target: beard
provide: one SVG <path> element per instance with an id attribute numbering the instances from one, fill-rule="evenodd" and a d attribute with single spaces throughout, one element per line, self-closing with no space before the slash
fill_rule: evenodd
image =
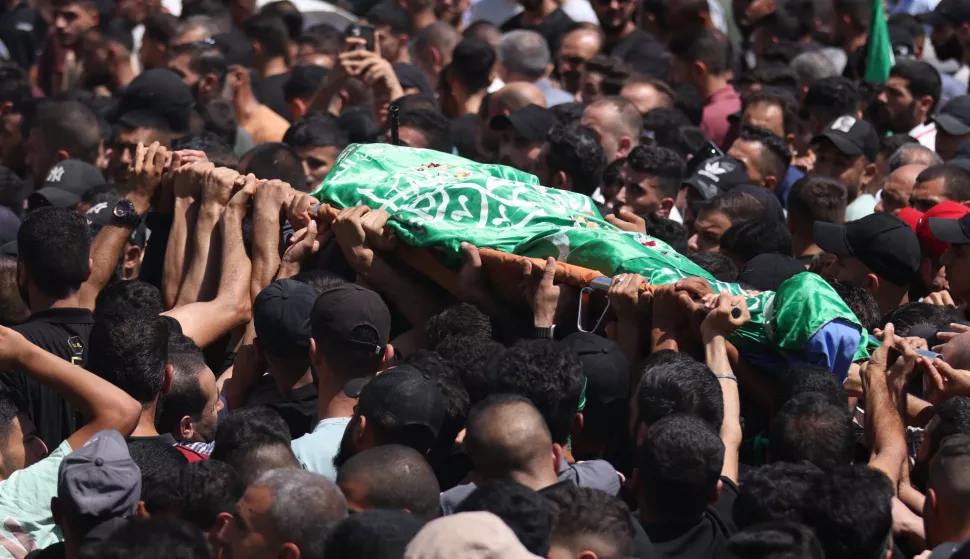
<path id="1" fill-rule="evenodd" d="M 569 93 L 575 93 L 579 91 L 581 84 L 582 72 L 576 71 L 570 71 L 566 72 L 561 72 L 560 75 L 562 88 Z"/>
<path id="2" fill-rule="evenodd" d="M 950 35 L 948 40 L 943 43 L 938 45 L 934 42 L 933 45 L 938 59 L 942 61 L 953 59 L 961 62 L 963 58 L 963 48 L 956 35 L 956 32 Z"/>
<path id="3" fill-rule="evenodd" d="M 201 442 L 211 443 L 214 440 L 217 427 L 216 422 L 203 421 L 195 424 L 194 427 L 195 431 L 202 440 Z"/>

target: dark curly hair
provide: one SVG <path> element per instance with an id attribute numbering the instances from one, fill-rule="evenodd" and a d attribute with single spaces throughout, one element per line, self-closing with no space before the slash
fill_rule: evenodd
<path id="1" fill-rule="evenodd" d="M 770 449 L 772 461 L 797 462 L 806 461 L 823 468 L 828 468 L 851 462 L 854 440 L 851 415 L 845 407 L 834 404 L 823 393 L 809 392 L 794 396 L 781 408 L 772 425 L 770 433 Z"/>
<path id="2" fill-rule="evenodd" d="M 820 542 L 811 528 L 800 523 L 788 522 L 773 522 L 755 526 L 734 535 L 728 542 L 728 548 L 733 556 L 755 559 L 769 559 L 783 557 L 798 557 L 802 559 L 824 559 L 825 555 Z"/>
<path id="3" fill-rule="evenodd" d="M 720 385 L 709 367 L 682 353 L 668 354 L 661 352 L 653 354 L 644 362 L 637 395 L 638 423 L 645 423 L 651 425 L 672 414 L 679 413 L 689 414 L 698 417 L 715 430 L 719 431 L 723 420 L 723 398 Z"/>
<path id="4" fill-rule="evenodd" d="M 578 486 L 569 486 L 546 494 L 546 498 L 551 502 L 552 520 L 552 542 L 569 542 L 576 538 L 592 537 L 602 542 L 607 556 L 634 556 L 634 529 L 629 510 L 622 501 L 602 491 Z M 604 554 L 604 550 L 600 548 L 600 555 Z"/>
<path id="5" fill-rule="evenodd" d="M 490 339 L 492 332 L 489 318 L 474 306 L 466 303 L 462 303 L 445 308 L 446 309 L 428 319 L 424 327 L 425 335 L 428 341 L 430 349 L 436 349 L 438 345 L 447 339 L 460 336 L 469 336 Z"/>
<path id="6" fill-rule="evenodd" d="M 852 559 L 862 557 L 875 557 L 878 552 L 885 547 L 887 538 L 891 537 L 893 488 L 887 476 L 880 471 L 863 465 L 854 464 L 839 466 L 826 473 L 806 495 L 808 510 L 806 523 L 813 528 L 822 542 L 826 559 Z"/>
<path id="7" fill-rule="evenodd" d="M 516 394 L 529 399 L 541 413 L 548 426 L 554 442 L 565 445 L 570 433 L 570 429 L 577 411 L 585 381 L 581 362 L 573 351 L 555 342 L 547 340 L 528 340 L 519 342 L 494 358 L 487 368 L 490 379 L 489 394 Z"/>
<path id="8" fill-rule="evenodd" d="M 686 163 L 677 153 L 670 149 L 650 145 L 634 147 L 625 161 L 637 172 L 644 173 L 657 178 L 660 182 L 660 189 L 664 197 L 676 198 L 685 175 Z"/>
<path id="9" fill-rule="evenodd" d="M 783 130 L 785 134 L 795 134 L 798 130 L 799 122 L 797 101 L 787 90 L 775 88 L 766 87 L 748 97 L 746 106 L 749 107 L 757 103 L 764 103 L 774 105 L 780 108 L 782 112 L 783 124 Z"/>
<path id="10" fill-rule="evenodd" d="M 446 338 L 435 346 L 435 350 L 451 367 L 459 375 L 469 395 L 471 404 L 475 404 L 485 398 L 489 393 L 491 383 L 486 370 L 490 358 L 503 352 L 505 348 L 502 344 L 484 337 L 463 335 Z"/>
<path id="11" fill-rule="evenodd" d="M 756 524 L 774 521 L 788 521 L 803 522 L 806 515 L 806 495 L 817 481 L 824 473 L 819 467 L 806 462 L 798 463 L 779 462 L 748 471 L 741 479 L 739 494 L 735 502 L 734 509 L 735 522 L 740 530 Z"/>
<path id="12" fill-rule="evenodd" d="M 485 511 L 496 515 L 512 530 L 524 547 L 533 554 L 543 557 L 547 556 L 550 546 L 551 517 L 549 501 L 531 489 L 514 481 L 496 480 L 484 483 L 472 492 L 457 508 L 456 513 L 479 511 Z"/>
<path id="13" fill-rule="evenodd" d="M 767 128 L 751 126 L 744 126 L 739 135 L 739 140 L 760 143 L 765 149 L 758 161 L 760 173 L 764 176 L 775 176 L 779 181 L 784 178 L 791 161 L 791 154 L 787 142 Z"/>
<path id="14" fill-rule="evenodd" d="M 421 131 L 428 139 L 428 147 L 440 152 L 451 153 L 453 145 L 451 139 L 448 119 L 439 111 L 419 108 L 413 109 L 402 109 L 399 114 L 399 127 L 410 127 Z"/>
<path id="15" fill-rule="evenodd" d="M 590 196 L 601 183 L 603 171 L 606 164 L 604 153 L 596 135 L 592 130 L 581 126 L 571 129 L 561 126 L 554 126 L 547 135 L 548 152 L 546 163 L 551 175 L 562 170 L 572 181 L 573 191 Z"/>
<path id="16" fill-rule="evenodd" d="M 349 141 L 346 133 L 340 126 L 336 118 L 328 113 L 313 113 L 295 121 L 285 134 L 282 141 L 293 148 L 310 147 L 335 147 L 342 150 L 348 145 Z"/>
<path id="17" fill-rule="evenodd" d="M 861 98 L 861 93 L 853 81 L 841 76 L 833 76 L 815 81 L 809 86 L 802 103 L 803 108 L 808 111 L 814 111 L 820 117 L 819 121 L 825 124 L 844 114 L 855 114 L 858 109 Z"/>

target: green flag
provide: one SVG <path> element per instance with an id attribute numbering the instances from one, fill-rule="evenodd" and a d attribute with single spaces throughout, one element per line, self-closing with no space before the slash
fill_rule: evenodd
<path id="1" fill-rule="evenodd" d="M 543 258 L 551 256 L 560 261 L 596 270 L 609 277 L 621 273 L 638 273 L 655 285 L 669 284 L 694 275 L 707 279 L 715 290 L 745 296 L 753 321 L 735 333 L 733 340 L 739 347 L 760 350 L 798 351 L 817 330 L 837 317 L 860 328 L 858 321 L 834 290 L 816 274 L 801 274 L 787 281 L 791 288 L 777 292 L 748 292 L 736 284 L 722 283 L 662 241 L 643 234 L 624 232 L 603 219 L 588 196 L 541 186 L 535 176 L 505 166 L 480 164 L 442 152 L 374 144 L 353 144 L 342 153 L 325 181 L 312 195 L 339 209 L 361 204 L 390 213 L 389 225 L 404 243 L 418 247 L 435 247 L 446 265 L 459 268 L 462 256 L 460 245 L 463 241 L 517 255 Z M 858 357 L 867 356 L 864 344 L 860 344 Z"/>
<path id="2" fill-rule="evenodd" d="M 894 63 L 894 59 L 883 2 L 883 0 L 871 0 L 871 12 L 869 34 L 867 40 L 867 59 L 864 80 L 875 83 L 885 83 L 888 79 L 890 70 Z"/>

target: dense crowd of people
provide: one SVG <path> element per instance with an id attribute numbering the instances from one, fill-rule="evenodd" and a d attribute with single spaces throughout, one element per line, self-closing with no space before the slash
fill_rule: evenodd
<path id="1" fill-rule="evenodd" d="M 970 282 L 970 0 L 433 0 L 276 0 L 14 0 L 0 15 L 0 557 L 144 559 L 449 559 L 464 558 L 811 559 L 970 558 Z M 820 290 L 800 294 L 852 311 L 771 349 L 742 344 L 737 329 L 813 318 L 756 308 L 702 276 L 643 288 L 650 271 L 618 274 L 599 297 L 610 306 L 597 326 L 576 324 L 578 289 L 556 277 L 556 260 L 522 260 L 521 286 L 495 285 L 478 246 L 462 241 L 455 287 L 434 281 L 401 251 L 396 231 L 413 226 L 378 206 L 327 207 L 327 177 L 348 145 L 384 143 L 440 152 L 532 173 L 543 187 L 587 195 L 599 213 L 588 219 L 654 240 L 644 244 L 679 253 L 713 277 L 755 295 L 815 273 Z M 892 59 L 884 81 L 871 82 L 872 70 Z"/>

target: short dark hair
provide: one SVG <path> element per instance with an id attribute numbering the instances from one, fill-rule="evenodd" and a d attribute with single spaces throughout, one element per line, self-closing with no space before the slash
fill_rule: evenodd
<path id="1" fill-rule="evenodd" d="M 703 119 L 703 113 L 704 101 L 696 87 L 688 83 L 678 83 L 673 85 L 676 96 L 673 106 L 687 116 L 689 123 L 699 127 Z"/>
<path id="2" fill-rule="evenodd" d="M 680 223 L 660 216 L 654 213 L 641 216 L 645 219 L 647 230 L 647 234 L 664 242 L 671 246 L 674 250 L 681 254 L 688 254 L 688 233 L 685 227 Z"/>
<path id="3" fill-rule="evenodd" d="M 166 118 L 157 112 L 150 110 L 136 110 L 127 112 L 119 116 L 114 123 L 114 133 L 116 136 L 119 130 L 127 130 L 148 129 L 154 131 L 163 144 L 168 143 L 172 131 Z"/>
<path id="4" fill-rule="evenodd" d="M 766 216 L 758 218 L 733 224 L 730 228 L 725 231 L 720 240 L 720 246 L 721 250 L 742 261 L 746 262 L 761 254 L 776 253 L 789 256 L 793 254 L 791 234 L 783 223 Z"/>
<path id="5" fill-rule="evenodd" d="M 157 287 L 146 282 L 138 280 L 117 282 L 104 288 L 97 296 L 94 317 L 96 321 L 111 316 L 120 316 L 141 314 L 158 315 L 164 311 L 161 293 Z"/>
<path id="6" fill-rule="evenodd" d="M 934 101 L 929 110 L 930 115 L 934 111 L 941 97 L 942 82 L 939 72 L 927 62 L 916 60 L 899 60 L 890 70 L 889 76 L 902 78 L 908 82 L 908 88 L 914 100 L 928 94 Z"/>
<path id="7" fill-rule="evenodd" d="M 716 76 L 724 74 L 729 68 L 728 60 L 730 47 L 723 35 L 716 31 L 705 27 L 692 27 L 674 36 L 669 42 L 668 49 L 674 56 L 688 63 L 700 62 L 705 64 L 709 73 Z"/>
<path id="8" fill-rule="evenodd" d="M 640 448 L 638 463 L 643 480 L 641 495 L 645 505 L 651 513 L 672 522 L 695 522 L 716 493 L 724 460 L 725 448 L 718 435 L 709 424 L 697 417 L 686 414 L 675 414 L 664 418 L 649 427 L 646 434 L 646 440 Z"/>
<path id="9" fill-rule="evenodd" d="M 458 505 L 456 513 L 476 511 L 486 511 L 496 515 L 512 530 L 525 548 L 533 554 L 543 557 L 547 556 L 550 545 L 551 519 L 550 502 L 528 487 L 510 480 L 491 480 L 479 486 Z"/>
<path id="10" fill-rule="evenodd" d="M 759 143 L 766 149 L 762 152 L 764 155 L 759 162 L 760 172 L 764 175 L 770 175 L 776 177 L 779 181 L 783 180 L 791 160 L 791 153 L 785 140 L 765 127 L 743 126 L 739 136 L 740 140 Z"/>
<path id="11" fill-rule="evenodd" d="M 173 433 L 178 428 L 182 418 L 186 416 L 197 419 L 202 415 L 208 402 L 200 382 L 199 374 L 206 366 L 204 353 L 190 338 L 174 331 L 169 337 L 168 358 L 173 367 L 173 375 L 169 391 L 161 397 L 155 422 L 156 428 L 160 433 Z"/>
<path id="12" fill-rule="evenodd" d="M 336 481 L 339 486 L 350 483 L 364 488 L 363 497 L 367 508 L 384 509 L 405 509 L 426 522 L 439 516 L 440 503 L 439 499 L 440 491 L 439 484 L 431 467 L 420 453 L 406 446 L 392 444 L 374 447 L 358 453 L 347 460 L 339 470 Z"/>
<path id="13" fill-rule="evenodd" d="M 812 529 L 802 524 L 791 522 L 773 522 L 752 527 L 732 536 L 728 542 L 728 548 L 734 556 L 764 559 L 780 559 L 784 557 L 798 557 L 802 559 L 824 559 L 825 557 L 821 544 Z"/>
<path id="14" fill-rule="evenodd" d="M 365 557 L 369 559 L 399 559 L 403 557 L 407 546 L 423 525 L 422 521 L 405 510 L 386 509 L 384 510 L 367 510 L 349 516 L 334 527 L 328 535 L 324 553 L 324 559 L 343 559 L 351 557 Z"/>
<path id="15" fill-rule="evenodd" d="M 291 441 L 290 429 L 279 414 L 270 408 L 259 406 L 233 410 L 218 426 L 214 441 L 215 445 L 210 458 L 229 462 L 232 456 L 248 444 L 271 443 L 282 442 L 288 445 Z"/>
<path id="16" fill-rule="evenodd" d="M 445 338 L 435 345 L 434 349 L 459 375 L 469 395 L 471 405 L 483 400 L 488 395 L 491 384 L 487 370 L 489 359 L 505 350 L 503 345 L 489 338 L 462 335 Z"/>
<path id="17" fill-rule="evenodd" d="M 878 303 L 872 294 L 866 289 L 848 282 L 833 279 L 829 279 L 828 282 L 853 313 L 859 320 L 862 326 L 869 331 L 878 326 L 880 317 Z"/>
<path id="18" fill-rule="evenodd" d="M 335 147 L 341 150 L 347 147 L 349 141 L 345 132 L 339 125 L 337 119 L 328 113 L 313 113 L 294 122 L 285 134 L 282 141 L 293 148 L 314 147 Z"/>
<path id="19" fill-rule="evenodd" d="M 770 439 L 771 461 L 799 462 L 804 460 L 823 468 L 830 468 L 836 465 L 849 463 L 852 457 L 854 441 L 851 415 L 844 406 L 837 406 L 821 393 L 808 392 L 794 396 L 781 408 L 772 425 Z"/>
<path id="20" fill-rule="evenodd" d="M 234 469 L 227 463 L 217 460 L 203 460 L 187 464 L 179 470 L 178 480 L 179 492 L 184 499 L 179 516 L 204 531 L 209 531 L 214 527 L 220 513 L 234 513 L 236 504 L 245 491 L 245 487 Z"/>
<path id="21" fill-rule="evenodd" d="M 557 125 L 550 130 L 546 140 L 549 147 L 546 164 L 552 173 L 562 171 L 572 179 L 573 190 L 581 194 L 590 195 L 600 186 L 603 169 L 606 163 L 603 149 L 595 133 L 589 129 L 581 126 L 571 130 Z"/>
<path id="22" fill-rule="evenodd" d="M 907 144 L 913 144 L 920 145 L 916 139 L 907 134 L 889 134 L 891 135 L 881 137 L 880 140 L 879 154 L 883 156 L 887 161 L 903 146 Z M 888 169 L 891 172 L 896 169 Z"/>
<path id="23" fill-rule="evenodd" d="M 708 212 L 720 212 L 725 214 L 733 224 L 761 218 L 765 213 L 765 208 L 755 197 L 743 192 L 735 191 L 721 193 L 700 204 L 697 209 L 697 213 Z"/>
<path id="24" fill-rule="evenodd" d="M 916 179 L 916 183 L 920 183 L 939 179 L 943 180 L 945 191 L 945 196 L 950 200 L 961 202 L 970 200 L 970 172 L 955 164 L 949 163 L 942 163 L 944 164 L 934 165 L 929 167 L 920 172 Z"/>
<path id="25" fill-rule="evenodd" d="M 407 10 L 398 3 L 393 1 L 380 1 L 375 4 L 364 14 L 364 18 L 373 25 L 384 25 L 388 26 L 394 35 L 404 35 L 408 36 L 412 35 L 412 30 L 411 17 Z"/>
<path id="26" fill-rule="evenodd" d="M 602 491 L 589 488 L 570 485 L 561 489 L 547 493 L 546 498 L 551 502 L 552 521 L 551 542 L 568 542 L 575 538 L 582 539 L 585 535 L 597 538 L 610 548 L 608 556 L 632 556 L 634 552 L 634 540 L 635 532 L 629 509 L 622 501 Z"/>
<path id="27" fill-rule="evenodd" d="M 449 76 L 453 76 L 471 92 L 477 92 L 487 89 L 490 83 L 490 74 L 497 58 L 496 53 L 490 44 L 483 40 L 473 37 L 469 37 L 464 39 L 456 45 L 452 54 L 452 61 L 449 67 Z"/>
<path id="28" fill-rule="evenodd" d="M 814 222 L 843 223 L 845 219 L 845 212 L 847 205 L 847 193 L 845 185 L 838 180 L 822 176 L 806 175 L 795 182 L 792 186 L 787 199 L 788 218 L 796 230 L 806 234 L 811 233 Z"/>
<path id="29" fill-rule="evenodd" d="M 149 13 L 144 20 L 144 36 L 156 42 L 167 45 L 174 39 L 177 33 L 179 23 L 178 18 L 170 14 L 164 13 Z"/>
<path id="30" fill-rule="evenodd" d="M 884 328 L 887 323 L 891 322 L 894 326 L 896 334 L 902 337 L 910 336 L 911 331 L 915 326 L 930 325 L 933 333 L 947 330 L 952 320 L 952 316 L 945 307 L 921 302 L 911 301 L 894 308 L 883 316 L 878 323 L 878 328 Z"/>
<path id="31" fill-rule="evenodd" d="M 85 104 L 75 101 L 51 101 L 39 106 L 30 126 L 43 136 L 46 148 L 52 152 L 63 150 L 67 152 L 72 159 L 78 159 L 92 164 L 96 163 L 102 138 L 97 117 Z"/>
<path id="32" fill-rule="evenodd" d="M 603 94 L 610 96 L 617 96 L 633 74 L 633 68 L 619 57 L 602 54 L 596 54 L 585 63 L 586 72 L 600 74 L 603 76 L 601 84 Z"/>
<path id="33" fill-rule="evenodd" d="M 255 147 L 242 157 L 241 161 L 246 163 L 245 172 L 254 174 L 257 178 L 266 180 L 277 179 L 287 183 L 297 190 L 302 190 L 305 186 L 307 181 L 302 161 L 293 148 L 284 143 L 275 142 L 261 144 Z"/>
<path id="34" fill-rule="evenodd" d="M 213 44 L 193 42 L 173 47 L 170 54 L 172 58 L 185 55 L 189 57 L 189 67 L 192 71 L 200 76 L 205 76 L 211 73 L 215 75 L 220 86 L 224 84 L 228 69 L 228 63 L 222 52 Z"/>
<path id="35" fill-rule="evenodd" d="M 803 522 L 806 515 L 806 496 L 812 489 L 816 481 L 825 473 L 817 466 L 806 462 L 796 463 L 778 462 L 748 471 L 741 479 L 739 494 L 735 502 L 734 511 L 736 525 L 742 529 L 765 522 L 780 521 L 788 521 Z"/>
<path id="36" fill-rule="evenodd" d="M 462 303 L 447 307 L 439 313 L 429 318 L 424 327 L 424 332 L 431 349 L 435 349 L 440 343 L 449 338 L 462 336 L 479 337 L 490 340 L 492 333 L 490 318 L 476 307 L 467 303 Z"/>
<path id="37" fill-rule="evenodd" d="M 210 555 L 209 547 L 201 530 L 184 520 L 167 519 L 135 519 L 131 520 L 115 531 L 100 545 L 85 546 L 79 557 L 83 559 L 94 559 L 98 557 L 106 559 L 162 559 L 170 557 L 177 557 L 181 559 L 209 559 Z"/>
<path id="38" fill-rule="evenodd" d="M 84 217 L 71 210 L 54 207 L 44 207 L 27 213 L 22 222 L 17 236 L 18 259 L 26 268 L 32 282 L 43 294 L 56 299 L 62 299 L 77 291 L 88 277 L 91 239 L 88 224 Z"/>
<path id="39" fill-rule="evenodd" d="M 248 39 L 259 43 L 268 58 L 287 57 L 288 51 L 289 33 L 283 19 L 275 15 L 260 13 L 250 17 L 243 22 L 242 29 Z"/>
<path id="40" fill-rule="evenodd" d="M 642 122 L 643 130 L 653 133 L 655 140 L 660 143 L 660 138 L 674 129 L 683 126 L 688 126 L 692 124 L 683 111 L 674 107 L 658 107 L 647 112 L 642 115 Z"/>
<path id="41" fill-rule="evenodd" d="M 848 394 L 839 379 L 825 367 L 808 363 L 793 362 L 781 373 L 778 380 L 778 388 L 776 396 L 776 405 L 780 408 L 797 395 L 807 393 L 817 393 L 822 395 L 833 404 L 845 407 L 848 401 Z"/>
<path id="42" fill-rule="evenodd" d="M 451 153 L 453 145 L 450 134 L 449 120 L 438 110 L 415 108 L 413 109 L 402 109 L 399 114 L 399 126 L 417 129 L 428 138 L 428 148 L 447 153 Z"/>
<path id="43" fill-rule="evenodd" d="M 809 87 L 801 104 L 806 110 L 819 112 L 823 115 L 820 120 L 827 124 L 839 116 L 846 114 L 854 114 L 858 111 L 861 95 L 858 88 L 854 82 L 842 76 L 834 76 L 816 80 Z"/>
<path id="44" fill-rule="evenodd" d="M 698 127 L 691 124 L 675 127 L 663 133 L 654 132 L 654 141 L 657 145 L 671 149 L 686 160 L 701 150 L 706 143 L 707 139 L 702 130 Z"/>
<path id="45" fill-rule="evenodd" d="M 304 19 L 301 13 L 294 3 L 289 0 L 277 0 L 266 4 L 260 10 L 260 14 L 264 15 L 277 17 L 282 20 L 286 28 L 289 40 L 294 40 L 300 35 L 303 27 Z"/>
<path id="46" fill-rule="evenodd" d="M 959 396 L 945 401 L 936 409 L 938 422 L 937 426 L 931 431 L 929 439 L 924 444 L 930 444 L 930 455 L 936 454 L 943 440 L 948 437 L 958 435 L 970 435 L 970 397 Z"/>
<path id="47" fill-rule="evenodd" d="M 719 431 L 724 417 L 722 391 L 715 376 L 707 366 L 683 354 L 668 355 L 662 352 L 652 354 L 643 364 L 637 396 L 638 423 L 655 424 L 665 417 L 678 413 L 694 415 L 702 420 L 712 428 Z"/>
<path id="48" fill-rule="evenodd" d="M 807 495 L 809 512 L 807 522 L 815 531 L 822 543 L 827 558 L 875 557 L 878 552 L 886 547 L 892 528 L 892 506 L 893 488 L 887 476 L 881 471 L 858 464 L 846 464 L 832 469 L 819 479 L 815 486 Z"/>
<path id="49" fill-rule="evenodd" d="M 298 64 L 291 68 L 289 77 L 283 85 L 283 96 L 286 102 L 289 103 L 296 99 L 305 99 L 309 100 L 319 88 L 329 71 L 324 67 L 308 64 Z"/>
<path id="50" fill-rule="evenodd" d="M 736 266 L 729 256 L 718 252 L 701 252 L 687 254 L 688 259 L 712 275 L 716 280 L 724 282 L 733 283 L 737 281 L 739 272 Z"/>
<path id="51" fill-rule="evenodd" d="M 165 370 L 168 360 L 169 330 L 160 316 L 147 314 L 125 316 L 119 315 L 107 316 L 95 322 L 90 332 L 87 369 L 120 388 L 144 406 L 151 405 L 159 394 L 163 383 Z"/>
<path id="52" fill-rule="evenodd" d="M 248 486 L 257 480 L 268 471 L 286 468 L 301 469 L 301 463 L 288 443 L 280 441 L 263 441 L 259 442 L 246 444 L 235 452 L 227 459 L 229 464 L 234 468 L 244 486 Z"/>
<path id="53" fill-rule="evenodd" d="M 833 11 L 838 14 L 850 15 L 853 29 L 860 32 L 869 30 L 871 5 L 867 0 L 835 0 Z"/>
<path id="54" fill-rule="evenodd" d="M 176 512 L 180 510 L 183 498 L 177 490 L 177 480 L 180 469 L 187 464 L 187 458 L 175 447 L 153 439 L 134 439 L 127 442 L 129 454 L 141 472 L 142 486 L 140 500 L 144 502 L 145 510 L 151 514 L 166 512 Z"/>
<path id="55" fill-rule="evenodd" d="M 236 168 L 239 162 L 231 147 L 225 143 L 222 137 L 210 131 L 203 131 L 189 134 L 173 140 L 172 150 L 194 150 L 203 151 L 209 160 L 218 167 Z"/>
<path id="56" fill-rule="evenodd" d="M 215 98 L 197 105 L 197 112 L 204 126 L 204 131 L 213 134 L 226 145 L 228 149 L 235 145 L 239 127 L 233 107 L 226 100 Z M 234 162 L 233 168 L 238 167 L 238 159 L 233 152 L 231 159 L 223 153 L 224 160 Z"/>
<path id="57" fill-rule="evenodd" d="M 335 55 L 340 53 L 343 47 L 344 41 L 344 35 L 341 31 L 326 24 L 319 24 L 311 27 L 305 31 L 295 41 L 302 46 L 309 46 L 316 54 Z"/>
<path id="58" fill-rule="evenodd" d="M 580 361 L 573 351 L 559 344 L 546 340 L 528 340 L 518 342 L 496 357 L 489 365 L 490 393 L 494 394 L 507 393 L 520 395 L 529 399 L 539 410 L 546 422 L 555 443 L 564 444 L 568 438 L 573 421 L 578 409 L 580 398 L 585 382 Z"/>
<path id="59" fill-rule="evenodd" d="M 626 163 L 637 172 L 644 173 L 657 178 L 660 182 L 660 188 L 664 196 L 675 197 L 679 191 L 685 174 L 686 165 L 683 159 L 674 151 L 666 148 L 651 145 L 641 146 L 633 147 L 626 159 Z"/>
<path id="60" fill-rule="evenodd" d="M 6 442 L 15 418 L 26 408 L 26 404 L 15 393 L 5 389 L 0 389 L 0 438 L 4 443 L 0 450 L 0 459 L 3 463 L 7 474 L 12 473 L 14 469 L 7 466 L 6 461 L 8 457 Z"/>
<path id="61" fill-rule="evenodd" d="M 756 67 L 743 73 L 739 80 L 740 84 L 758 84 L 763 87 L 762 91 L 769 88 L 774 90 L 793 94 L 797 87 L 797 77 L 794 72 L 789 66 L 790 60 L 800 52 L 800 47 L 795 43 L 788 41 L 781 41 L 766 46 L 762 62 Z"/>

